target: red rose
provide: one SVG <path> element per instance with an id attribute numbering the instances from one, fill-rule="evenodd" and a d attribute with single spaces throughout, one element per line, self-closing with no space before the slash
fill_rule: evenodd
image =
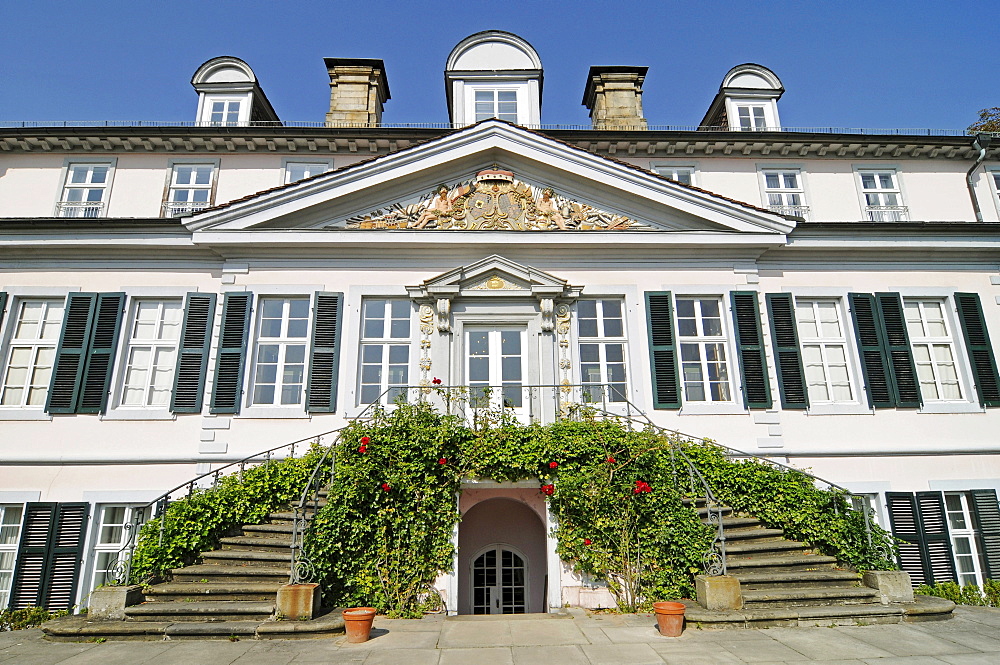
<path id="1" fill-rule="evenodd" d="M 444 465 L 448 462 L 447 458 L 446 458 L 443 457 L 438 460 L 438 464 L 440 465 Z"/>
<path id="2" fill-rule="evenodd" d="M 640 481 L 635 481 L 635 487 L 633 490 L 633 494 L 646 493 L 651 492 L 651 486 L 647 482 L 639 480 Z"/>
<path id="3" fill-rule="evenodd" d="M 435 376 L 432 380 L 432 384 L 436 385 L 440 385 L 442 382 L 442 380 L 436 377 Z"/>
<path id="4" fill-rule="evenodd" d="M 555 488 L 553 484 L 545 484 L 540 489 L 541 493 L 548 495 L 553 495 Z"/>
<path id="5" fill-rule="evenodd" d="M 358 448 L 358 452 L 361 453 L 366 453 L 367 449 L 367 446 L 363 444 Z"/>
<path id="6" fill-rule="evenodd" d="M 381 487 L 383 491 L 388 492 L 391 490 L 391 486 L 387 483 L 383 483 L 382 482 Z"/>
<path id="7" fill-rule="evenodd" d="M 584 542 L 584 545 L 588 546 L 592 544 L 592 543 L 591 539 L 587 538 L 585 538 L 583 542 Z"/>
<path id="8" fill-rule="evenodd" d="M 606 461 L 606 463 L 611 464 L 617 463 L 614 457 L 613 456 L 609 456 Z"/>
<path id="9" fill-rule="evenodd" d="M 368 436 L 365 436 L 361 437 L 360 442 L 362 445 L 366 445 L 370 442 L 370 438 Z"/>
<path id="10" fill-rule="evenodd" d="M 558 467 L 558 463 L 554 461 L 552 462 L 550 462 L 548 466 L 549 466 L 550 469 L 554 469 Z"/>

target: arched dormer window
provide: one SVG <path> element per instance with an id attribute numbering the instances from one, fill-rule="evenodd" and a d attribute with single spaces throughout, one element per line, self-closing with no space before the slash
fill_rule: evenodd
<path id="1" fill-rule="evenodd" d="M 247 126 L 251 124 L 268 124 L 279 125 L 280 121 L 260 86 L 254 73 L 247 63 L 237 57 L 223 56 L 209 60 L 199 67 L 192 79 L 192 84 L 199 95 L 197 121 L 200 126 Z"/>
<path id="2" fill-rule="evenodd" d="M 703 128 L 727 129 L 733 131 L 753 131 L 780 130 L 781 125 L 778 113 L 777 101 L 784 92 L 784 88 L 776 75 L 766 67 L 751 63 L 735 66 L 727 73 L 719 90 L 701 124 Z"/>
<path id="3" fill-rule="evenodd" d="M 485 31 L 467 37 L 453 49 L 447 61 L 445 76 L 450 121 L 454 124 L 462 126 L 490 118 L 497 118 L 522 125 L 540 125 L 540 105 L 542 85 L 542 65 L 536 51 L 523 39 L 513 34 L 501 31 Z"/>

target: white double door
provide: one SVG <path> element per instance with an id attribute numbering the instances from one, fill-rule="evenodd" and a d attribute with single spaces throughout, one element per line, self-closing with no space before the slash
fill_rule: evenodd
<path id="1" fill-rule="evenodd" d="M 528 396 L 524 387 L 525 327 L 509 326 L 488 327 L 482 326 L 467 326 L 465 330 L 465 370 L 466 382 L 470 390 L 470 404 L 473 408 L 510 409 L 517 415 L 524 415 L 527 411 Z"/>

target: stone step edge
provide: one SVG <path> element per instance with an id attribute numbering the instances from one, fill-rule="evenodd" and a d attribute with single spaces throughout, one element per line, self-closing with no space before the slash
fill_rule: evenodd
<path id="1" fill-rule="evenodd" d="M 163 614 L 186 615 L 204 615 L 208 616 L 213 613 L 224 614 L 273 614 L 275 607 L 274 601 L 233 601 L 206 600 L 187 602 L 148 601 L 141 604 L 124 608 L 125 616 L 159 615 Z"/>
<path id="2" fill-rule="evenodd" d="M 88 620 L 86 615 L 69 615 L 48 621 L 40 627 L 48 641 L 78 642 L 96 638 L 104 638 L 110 641 L 123 641 L 138 640 L 161 641 L 165 639 L 215 639 L 228 640 L 232 636 L 255 640 L 272 639 L 331 638 L 344 634 L 344 622 L 341 614 L 342 608 L 336 608 L 321 616 L 309 621 L 247 621 L 202 623 L 188 622 L 130 622 L 110 620 Z"/>
<path id="3" fill-rule="evenodd" d="M 819 587 L 799 586 L 786 589 L 773 589 L 743 590 L 742 595 L 745 602 L 776 602 L 809 599 L 832 599 L 849 597 L 854 598 L 861 598 L 865 597 L 874 598 L 879 596 L 878 590 L 867 587 L 856 586 L 850 587 Z"/>

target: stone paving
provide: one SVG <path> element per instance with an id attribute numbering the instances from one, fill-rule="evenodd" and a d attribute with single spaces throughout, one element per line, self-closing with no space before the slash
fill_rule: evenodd
<path id="1" fill-rule="evenodd" d="M 328 640 L 107 642 L 103 643 L 54 643 L 43 640 L 40 629 L 0 633 L 0 665 L 292 665 L 296 664 L 435 665 L 807 665 L 1000 665 L 1000 609 L 959 607 L 951 620 L 908 624 L 817 628 L 784 628 L 712 631 L 689 629 L 679 638 L 664 638 L 656 632 L 654 618 L 642 615 L 586 615 L 581 612 L 550 616 L 429 618 L 415 621 L 378 619 L 372 640 L 360 645 L 345 644 L 343 637 Z"/>

